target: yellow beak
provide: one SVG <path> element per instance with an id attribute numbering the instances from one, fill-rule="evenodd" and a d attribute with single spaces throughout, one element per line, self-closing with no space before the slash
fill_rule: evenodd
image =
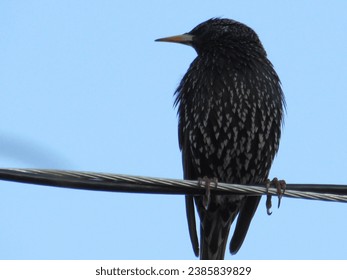
<path id="1" fill-rule="evenodd" d="M 195 36 L 188 34 L 183 34 L 181 35 L 172 36 L 168 37 L 161 38 L 154 40 L 157 42 L 166 42 L 179 43 L 191 46 L 193 41 L 193 37 Z"/>

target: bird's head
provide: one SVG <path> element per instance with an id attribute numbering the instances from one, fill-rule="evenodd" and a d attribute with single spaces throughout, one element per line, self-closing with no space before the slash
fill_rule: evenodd
<path id="1" fill-rule="evenodd" d="M 190 31 L 190 32 L 180 35 L 162 38 L 155 40 L 161 42 L 170 42 L 179 43 L 191 46 L 196 50 L 199 55 L 207 52 L 224 49 L 230 50 L 232 52 L 240 52 L 246 51 L 250 48 L 257 50 L 266 55 L 261 43 L 256 33 L 249 27 L 239 22 L 233 20 L 221 18 L 212 18 L 200 24 Z"/>

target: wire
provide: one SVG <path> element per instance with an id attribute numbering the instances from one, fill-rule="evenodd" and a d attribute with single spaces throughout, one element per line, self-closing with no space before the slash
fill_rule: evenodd
<path id="1" fill-rule="evenodd" d="M 205 194 L 205 187 L 200 185 L 197 181 L 158 178 L 138 176 L 133 176 L 103 173 L 59 170 L 39 169 L 0 169 L 0 180 L 4 180 L 25 183 L 75 189 L 98 191 L 138 193 L 165 194 L 190 194 L 194 195 Z M 286 188 L 284 196 L 288 197 L 328 201 L 347 202 L 347 185 L 319 184 L 286 184 Z M 265 185 L 250 185 L 228 184 L 218 182 L 218 187 L 210 189 L 212 193 L 227 194 L 264 195 L 266 194 L 277 195 L 277 189 L 271 188 L 267 191 Z"/>

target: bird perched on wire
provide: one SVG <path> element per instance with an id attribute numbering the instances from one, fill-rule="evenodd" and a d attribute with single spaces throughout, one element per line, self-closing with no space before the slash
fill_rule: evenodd
<path id="1" fill-rule="evenodd" d="M 213 18 L 200 24 L 189 32 L 181 35 L 157 39 L 156 41 L 179 43 L 194 47 L 198 55 L 191 64 L 175 92 L 175 104 L 178 108 L 179 124 L 179 144 L 182 154 L 184 178 L 194 180 L 203 178 L 207 186 L 213 181 L 242 184 L 257 184 L 266 182 L 275 155 L 279 147 L 285 102 L 279 79 L 256 33 L 249 27 L 237 21 L 221 18 Z M 260 201 L 260 196 L 230 195 L 215 195 L 211 193 L 206 201 L 206 196 L 186 196 L 186 206 L 190 237 L 195 255 L 203 259 L 224 259 L 225 251 L 231 225 L 237 216 L 235 228 L 230 244 L 230 254 L 236 254 L 242 245 L 252 219 Z M 194 199 L 200 219 L 200 250 L 197 236 L 194 207 Z"/>

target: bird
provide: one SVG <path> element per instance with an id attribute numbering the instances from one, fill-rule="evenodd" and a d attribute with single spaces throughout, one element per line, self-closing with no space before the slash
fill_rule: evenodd
<path id="1" fill-rule="evenodd" d="M 190 32 L 180 35 L 161 38 L 155 41 L 178 43 L 193 47 L 197 54 L 178 86 L 174 94 L 178 117 L 178 134 L 179 146 L 182 154 L 183 174 L 185 180 L 204 180 L 207 188 L 212 181 L 237 184 L 261 184 L 267 181 L 273 160 L 278 150 L 286 107 L 285 99 L 280 80 L 256 32 L 245 24 L 228 18 L 211 18 L 193 28 Z M 242 245 L 261 197 L 236 194 L 215 194 L 211 191 L 206 202 L 206 195 L 186 195 L 185 200 L 189 234 L 195 255 L 201 259 L 224 259 L 231 226 L 235 220 L 235 226 L 229 246 L 230 254 L 236 254 Z M 197 228 L 195 216 L 195 206 L 200 220 L 200 244 L 197 234 Z"/>

